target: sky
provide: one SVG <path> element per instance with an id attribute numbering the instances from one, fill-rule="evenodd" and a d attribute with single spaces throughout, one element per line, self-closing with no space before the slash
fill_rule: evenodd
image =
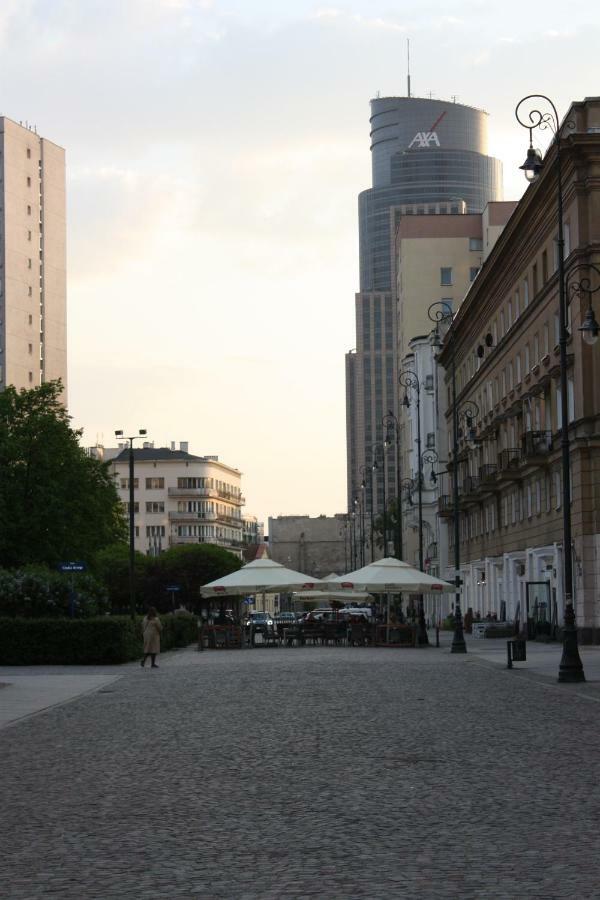
<path id="1" fill-rule="evenodd" d="M 532 11 L 514 0 L 404 3 L 357 0 L 327 4 L 298 0 L 2 0 L 0 7 L 0 114 L 36 125 L 39 133 L 67 149 L 69 411 L 86 444 L 114 445 L 114 429 L 133 435 L 143 427 L 158 446 L 188 440 L 191 453 L 212 454 L 242 471 L 247 513 L 259 516 L 344 512 L 346 484 L 344 354 L 354 346 L 354 295 L 358 287 L 357 194 L 370 186 L 369 99 L 406 93 L 406 38 L 410 39 L 412 94 L 459 101 L 490 112 L 490 153 L 504 161 L 505 199 L 518 199 L 525 185 L 518 167 L 524 159 L 528 137 L 514 119 L 514 106 L 526 93 L 547 93 L 563 115 L 573 99 L 600 94 L 597 59 L 600 36 L 600 7 L 588 1 L 548 2 Z"/>

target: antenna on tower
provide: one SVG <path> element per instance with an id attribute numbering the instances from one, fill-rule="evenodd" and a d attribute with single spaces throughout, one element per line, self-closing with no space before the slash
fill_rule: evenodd
<path id="1" fill-rule="evenodd" d="M 407 95 L 409 99 L 411 96 L 411 91 L 410 68 L 410 40 L 411 39 L 407 38 Z"/>

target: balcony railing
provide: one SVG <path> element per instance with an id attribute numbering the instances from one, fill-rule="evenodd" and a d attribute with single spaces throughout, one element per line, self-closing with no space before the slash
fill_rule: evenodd
<path id="1" fill-rule="evenodd" d="M 210 488 L 174 487 L 168 487 L 168 495 L 171 497 L 210 497 L 215 498 L 218 496 L 218 492 L 214 489 Z"/>
<path id="2" fill-rule="evenodd" d="M 453 514 L 454 506 L 453 497 L 449 495 L 441 495 L 438 500 L 438 514 L 441 516 L 448 516 Z"/>
<path id="3" fill-rule="evenodd" d="M 463 483 L 463 492 L 468 495 L 477 491 L 480 485 L 480 480 L 478 476 L 469 475 L 464 478 Z"/>
<path id="4" fill-rule="evenodd" d="M 548 431 L 528 431 L 523 434 L 521 441 L 523 457 L 535 457 L 544 456 L 551 452 L 552 448 L 552 432 Z"/>
<path id="5" fill-rule="evenodd" d="M 501 474 L 518 468 L 521 463 L 522 454 L 520 448 L 508 448 L 501 451 L 498 456 L 498 470 Z"/>
<path id="6" fill-rule="evenodd" d="M 493 464 L 485 464 L 479 468 L 479 480 L 481 485 L 488 485 L 492 483 L 496 480 L 497 469 L 497 465 Z"/>

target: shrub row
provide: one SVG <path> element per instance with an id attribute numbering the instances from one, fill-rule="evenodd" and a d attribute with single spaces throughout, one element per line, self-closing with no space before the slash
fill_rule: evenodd
<path id="1" fill-rule="evenodd" d="M 59 665 L 112 664 L 123 663 L 141 656 L 143 647 L 141 625 L 141 617 L 134 620 L 125 616 L 105 616 L 86 619 L 44 619 L 0 618 L 0 665 Z M 197 622 L 195 616 L 178 614 L 162 616 L 163 630 L 161 637 L 161 650 L 166 650 L 189 645 L 197 639 Z"/>

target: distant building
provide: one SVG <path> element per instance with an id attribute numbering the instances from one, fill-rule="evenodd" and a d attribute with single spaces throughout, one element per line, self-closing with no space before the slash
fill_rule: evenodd
<path id="1" fill-rule="evenodd" d="M 181 442 L 178 448 L 155 448 L 151 442 L 134 451 L 134 499 L 135 548 L 144 554 L 155 555 L 175 545 L 205 543 L 219 545 L 242 558 L 243 526 L 241 511 L 245 501 L 241 491 L 241 472 L 237 469 L 220 462 L 217 456 L 196 456 L 189 453 L 187 442 Z M 92 448 L 91 453 L 99 458 L 109 461 L 125 513 L 129 515 L 129 448 L 124 444 L 116 448 Z"/>
<path id="2" fill-rule="evenodd" d="M 384 440 L 383 418 L 388 410 L 397 410 L 398 396 L 397 384 L 400 323 L 397 319 L 397 295 L 394 252 L 394 238 L 399 225 L 412 216 L 449 220 L 462 218 L 464 214 L 481 214 L 488 202 L 500 200 L 502 195 L 502 167 L 499 161 L 488 155 L 487 115 L 484 111 L 453 102 L 411 97 L 384 97 L 371 100 L 371 131 L 372 186 L 358 195 L 360 288 L 356 296 L 356 348 L 346 355 L 347 500 L 350 513 L 360 489 L 371 448 Z M 384 493 L 389 497 L 396 496 L 393 468 L 388 469 L 384 491 L 384 466 L 379 466 L 375 494 L 381 510 Z M 438 272 L 445 262 L 431 258 L 431 267 Z M 422 332 L 406 332 L 405 341 Z"/>
<path id="3" fill-rule="evenodd" d="M 5 117 L 0 118 L 0 391 L 8 385 L 28 389 L 58 378 L 67 386 L 66 297 L 66 224 L 65 151 L 32 130 Z"/>
<path id="4" fill-rule="evenodd" d="M 278 563 L 316 578 L 324 578 L 332 573 L 341 574 L 349 570 L 349 551 L 345 537 L 346 516 L 341 514 L 330 517 L 324 515 L 312 518 L 308 516 L 279 516 L 275 518 L 269 518 L 269 550 L 271 558 Z"/>

